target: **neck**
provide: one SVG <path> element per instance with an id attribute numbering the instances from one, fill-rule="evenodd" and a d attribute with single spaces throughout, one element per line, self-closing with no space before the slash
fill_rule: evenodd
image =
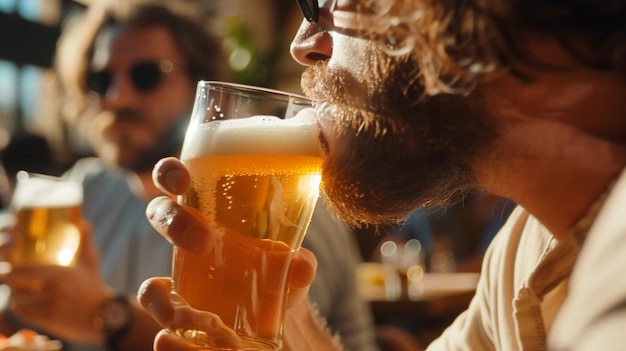
<path id="1" fill-rule="evenodd" d="M 523 207 L 545 225 L 557 239 L 564 238 L 579 219 L 585 214 L 592 203 L 607 187 L 623 168 L 626 163 L 626 146 L 593 136 L 575 128 L 559 122 L 534 119 L 517 120 L 501 130 L 501 134 L 488 151 L 479 155 L 474 162 L 474 166 L 478 180 L 489 191 L 510 198 Z"/>

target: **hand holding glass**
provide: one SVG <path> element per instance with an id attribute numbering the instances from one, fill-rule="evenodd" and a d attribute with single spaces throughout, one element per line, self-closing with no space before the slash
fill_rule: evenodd
<path id="1" fill-rule="evenodd" d="M 197 255 L 175 248 L 173 267 L 174 290 L 192 307 L 216 314 L 241 338 L 240 350 L 278 350 L 281 345 L 284 310 L 290 261 L 301 245 L 319 194 L 321 158 L 318 129 L 309 100 L 299 96 L 266 89 L 218 82 L 199 82 L 194 108 L 180 159 L 191 173 L 191 189 L 178 201 L 203 218 L 217 238 L 208 255 Z M 172 330 L 208 349 L 221 350 L 219 343 L 203 330 Z"/>
<path id="2" fill-rule="evenodd" d="M 74 264 L 75 256 L 79 248 L 81 240 L 81 232 L 80 227 L 82 219 L 81 208 L 83 197 L 83 189 L 80 183 L 45 175 L 33 174 L 22 171 L 18 173 L 16 187 L 12 198 L 11 207 L 16 217 L 15 227 L 13 233 L 13 246 L 10 259 L 12 266 L 45 265 L 54 265 L 69 266 Z"/>

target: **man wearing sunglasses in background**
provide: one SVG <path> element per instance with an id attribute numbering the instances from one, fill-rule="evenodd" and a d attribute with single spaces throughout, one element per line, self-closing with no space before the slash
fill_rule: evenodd
<path id="1" fill-rule="evenodd" d="M 78 25 L 67 30 L 60 42 L 57 64 L 68 95 L 66 116 L 77 113 L 75 121 L 99 158 L 82 158 L 64 175 L 83 182 L 85 189 L 84 214 L 92 228 L 94 245 L 99 255 L 99 263 L 93 250 L 83 250 L 85 255 L 78 266 L 43 282 L 43 294 L 15 290 L 12 308 L 4 314 L 12 329 L 29 326 L 65 340 L 65 350 L 87 351 L 102 344 L 111 350 L 150 350 L 158 328 L 155 322 L 137 305 L 133 297 L 142 281 L 151 276 L 171 274 L 172 246 L 158 235 L 145 219 L 146 202 L 160 194 L 151 180 L 151 169 L 160 158 L 179 155 L 198 80 L 226 80 L 228 76 L 218 41 L 198 22 L 173 8 L 156 5 L 141 5 L 127 8 L 111 3 L 109 10 L 92 5 Z M 358 252 L 350 232 L 329 216 L 320 201 L 303 245 L 323 254 L 325 267 L 312 292 L 312 299 L 317 302 L 321 313 L 329 320 L 329 326 L 343 338 L 353 351 L 371 351 L 376 349 L 371 316 L 362 300 L 353 298 L 356 290 L 354 267 L 358 260 Z M 17 269 L 7 279 L 42 279 L 42 270 L 25 271 Z"/>
<path id="2" fill-rule="evenodd" d="M 299 0 L 305 20 L 292 43 L 292 56 L 309 67 L 301 81 L 306 94 L 319 102 L 317 112 L 327 153 L 323 171 L 324 191 L 338 214 L 349 222 L 386 223 L 416 208 L 434 206 L 459 199 L 469 190 L 477 187 L 511 199 L 520 205 L 491 244 L 483 263 L 476 295 L 469 307 L 428 350 L 622 350 L 626 344 L 626 282 L 624 278 L 626 243 L 626 63 L 626 0 L 517 1 L 351 0 L 322 1 Z M 296 271 L 284 335 L 285 350 L 329 350 L 337 348 L 311 315 L 304 294 L 316 262 L 306 250 L 293 262 Z M 201 232 L 202 226 L 168 198 L 157 198 L 149 205 L 148 214 L 154 227 L 178 246 L 197 251 L 180 239 L 189 227 Z M 169 279 L 152 279 L 143 286 L 140 301 L 166 328 L 187 321 L 166 296 Z M 187 188 L 188 175 L 176 159 L 165 159 L 155 169 L 155 182 L 164 190 L 176 195 Z M 163 331 L 156 340 L 157 350 L 198 350 Z M 203 315 L 208 325 L 215 316 Z"/>
<path id="3" fill-rule="evenodd" d="M 51 337 L 63 339 L 64 350 L 150 350 L 158 326 L 134 301 L 133 295 L 144 277 L 171 271 L 171 245 L 157 236 L 147 222 L 142 220 L 146 202 L 159 193 L 150 180 L 150 172 L 155 162 L 162 157 L 179 154 L 191 105 L 194 100 L 196 82 L 201 79 L 222 79 L 226 77 L 219 42 L 201 22 L 161 6 L 127 7 L 101 2 L 90 7 L 65 29 L 58 43 L 57 68 L 67 94 L 63 108 L 72 125 L 70 130 L 79 131 L 99 158 L 82 158 L 64 175 L 84 183 L 83 214 L 89 222 L 91 234 L 84 235 L 80 257 L 76 267 L 64 269 L 14 269 L 4 280 L 12 288 L 11 305 L 4 313 L 2 333 L 9 335 L 23 327 L 33 328 Z M 37 291 L 13 288 L 28 278 L 42 282 Z"/>

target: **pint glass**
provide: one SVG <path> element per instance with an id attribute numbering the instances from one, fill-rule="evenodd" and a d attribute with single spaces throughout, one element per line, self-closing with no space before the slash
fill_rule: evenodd
<path id="1" fill-rule="evenodd" d="M 175 249 L 173 261 L 173 288 L 191 307 L 217 314 L 226 325 L 239 336 L 242 345 L 236 350 L 278 350 L 281 346 L 282 328 L 287 290 L 286 286 L 291 258 L 299 249 L 312 215 L 319 192 L 321 157 L 318 129 L 313 114 L 310 101 L 303 97 L 268 89 L 217 82 L 199 82 L 193 111 L 180 158 L 191 174 L 191 189 L 178 200 L 206 221 L 217 239 L 207 255 L 195 255 L 180 249 Z M 172 330 L 180 336 L 191 339 L 204 348 L 223 350 L 216 340 L 199 328 L 195 330 Z"/>
<path id="2" fill-rule="evenodd" d="M 10 258 L 12 266 L 42 265 L 52 265 L 71 266 L 74 262 L 75 255 L 79 248 L 81 240 L 80 224 L 82 220 L 81 208 L 83 197 L 83 189 L 80 183 L 56 177 L 29 173 L 22 171 L 18 173 L 16 186 L 11 202 L 11 206 L 16 218 L 13 236 L 14 244 Z"/>

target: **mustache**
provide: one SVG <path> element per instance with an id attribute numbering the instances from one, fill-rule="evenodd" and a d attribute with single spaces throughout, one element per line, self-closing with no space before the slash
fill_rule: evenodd
<path id="1" fill-rule="evenodd" d="M 144 120 L 143 115 L 139 111 L 132 109 L 121 109 L 117 110 L 109 111 L 110 116 L 114 122 L 119 122 L 142 123 Z"/>
<path id="2" fill-rule="evenodd" d="M 420 109 L 419 105 L 428 103 L 417 62 L 409 56 L 399 57 L 389 57 L 374 51 L 367 70 L 355 75 L 344 69 L 331 68 L 326 61 L 317 63 L 304 71 L 301 80 L 301 87 L 305 95 L 317 102 L 318 121 L 328 127 L 334 125 L 335 131 L 356 131 L 360 133 L 367 130 L 374 130 L 374 135 L 383 135 L 388 133 L 403 134 L 409 129 L 415 129 L 415 120 L 404 118 L 404 113 L 398 113 L 412 107 Z"/>
<path id="3" fill-rule="evenodd" d="M 359 80 L 344 70 L 335 70 L 328 68 L 328 61 L 318 61 L 315 65 L 307 67 L 303 73 L 301 79 L 301 87 L 306 96 L 315 101 L 323 101 L 339 105 L 365 106 L 368 94 L 363 82 Z"/>

